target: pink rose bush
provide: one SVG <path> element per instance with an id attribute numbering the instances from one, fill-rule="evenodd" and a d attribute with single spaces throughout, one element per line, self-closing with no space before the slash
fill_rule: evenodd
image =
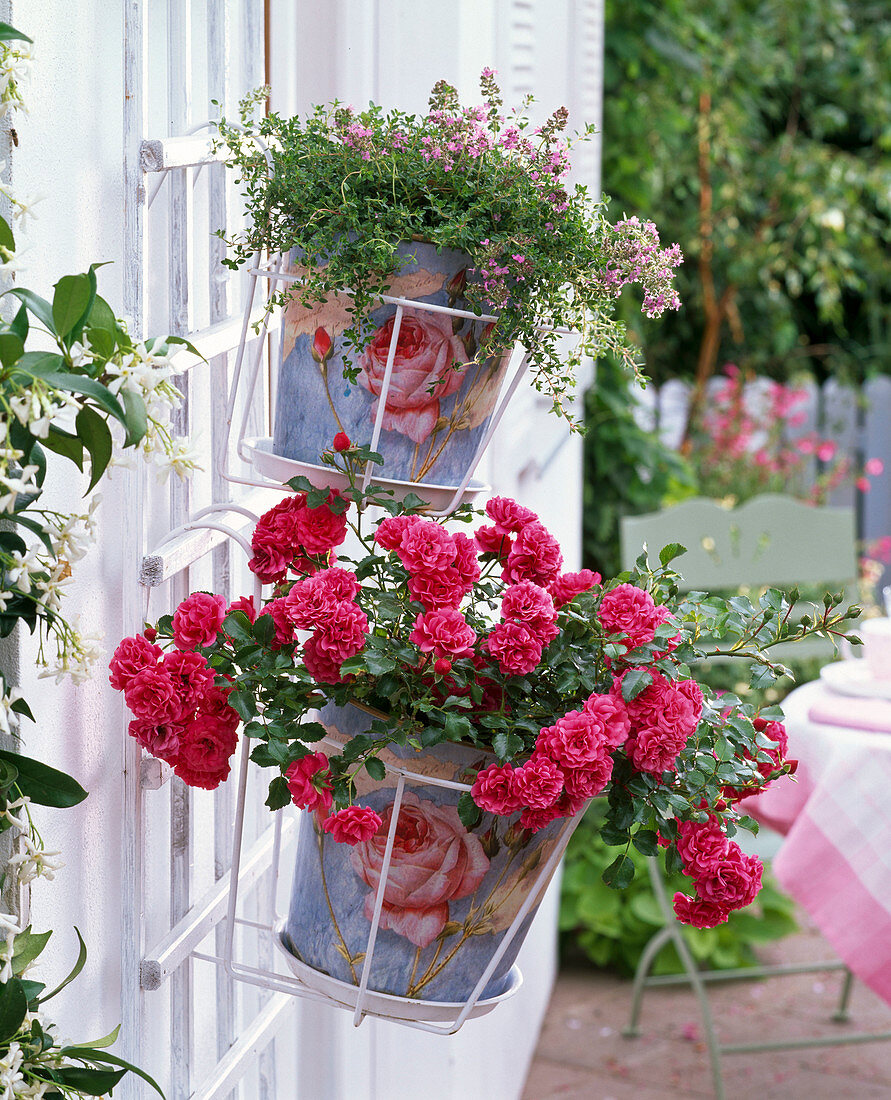
<path id="1" fill-rule="evenodd" d="M 382 926 L 425 948 L 449 921 L 449 904 L 474 892 L 490 858 L 470 829 L 479 824 L 493 850 L 506 837 L 529 837 L 552 822 L 581 815 L 591 798 L 608 795 L 610 843 L 648 847 L 658 835 L 670 858 L 690 876 L 695 893 L 675 899 L 679 918 L 705 927 L 752 901 L 760 885 L 760 865 L 733 842 L 738 802 L 792 769 L 780 713 L 716 697 L 689 674 L 706 620 L 710 637 L 728 637 L 728 648 L 772 668 L 761 643 L 770 630 L 782 642 L 805 629 L 787 626 L 785 602 L 774 592 L 752 607 L 749 629 L 738 597 L 732 617 L 679 592 L 669 563 L 607 582 L 591 570 L 564 571 L 561 548 L 535 513 L 511 500 L 494 497 L 469 531 L 357 488 L 368 448 L 352 446 L 326 452 L 326 460 L 345 474 L 351 488 L 335 494 L 294 479 L 292 492 L 260 519 L 253 534 L 250 568 L 268 588 L 260 600 L 195 593 L 143 634 L 122 640 L 110 662 L 110 680 L 132 712 L 129 733 L 188 783 L 211 789 L 227 777 L 240 725 L 252 744 L 251 762 L 273 769 L 267 803 L 273 810 L 291 803 L 313 814 L 321 836 L 353 847 L 352 867 L 375 894 L 390 813 L 365 804 L 362 784 L 385 779 L 387 767 L 380 755 L 391 743 L 425 752 L 440 742 L 461 741 L 479 751 L 456 806 L 439 805 L 407 791 L 397 824 L 393 868 L 385 892 Z M 310 713 L 326 703 L 358 705 L 368 716 L 367 732 L 336 745 Z M 447 331 L 422 334 L 409 325 L 408 333 L 451 379 Z M 840 620 L 831 606 L 815 617 L 812 629 L 832 629 Z M 369 500 L 386 513 L 368 531 L 362 511 Z M 620 887 L 627 862 L 621 854 L 605 878 Z M 406 409 L 424 406 L 405 378 Z"/>

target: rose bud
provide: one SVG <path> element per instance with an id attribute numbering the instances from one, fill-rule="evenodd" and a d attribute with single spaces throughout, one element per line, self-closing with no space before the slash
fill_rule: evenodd
<path id="1" fill-rule="evenodd" d="M 154 642 L 157 636 L 157 632 L 156 628 L 150 626 L 146 626 L 143 632 L 144 637 L 150 642 Z"/>
<path id="2" fill-rule="evenodd" d="M 434 664 L 434 672 L 440 675 L 444 675 L 451 671 L 452 663 L 446 658 L 438 658 Z"/>
<path id="3" fill-rule="evenodd" d="M 341 452 L 350 449 L 353 445 L 348 435 L 344 432 L 340 430 L 335 436 L 332 443 L 332 447 L 334 451 Z"/>
<path id="4" fill-rule="evenodd" d="M 313 358 L 316 362 L 321 364 L 327 362 L 331 355 L 333 350 L 333 343 L 331 338 L 323 326 L 316 329 L 311 346 L 311 353 Z"/>
<path id="5" fill-rule="evenodd" d="M 467 275 L 466 267 L 455 274 L 448 282 L 445 288 L 449 297 L 455 299 L 462 296 L 466 287 Z"/>

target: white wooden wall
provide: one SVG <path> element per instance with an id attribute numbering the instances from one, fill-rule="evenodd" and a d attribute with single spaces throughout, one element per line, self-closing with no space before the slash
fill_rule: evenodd
<path id="1" fill-rule="evenodd" d="M 250 1032 L 261 999 L 249 989 L 234 990 L 209 963 L 189 959 L 156 991 L 140 987 L 139 961 L 190 905 L 207 893 L 227 864 L 229 795 L 186 794 L 177 783 L 146 790 L 139 785 L 138 754 L 124 736 L 126 716 L 102 677 L 79 690 L 35 680 L 25 659 L 22 685 L 41 719 L 26 748 L 76 775 L 92 793 L 84 807 L 40 819 L 50 847 L 61 847 L 69 864 L 55 884 L 39 884 L 33 901 L 36 925 L 59 929 L 45 978 L 62 978 L 75 951 L 71 923 L 81 927 L 92 953 L 88 969 L 55 1009 L 65 1035 L 101 1035 L 122 1019 L 125 1052 L 159 1077 L 172 1100 L 182 1100 L 212 1078 L 233 1039 L 245 1046 L 240 1096 L 306 1100 L 347 1095 L 359 1100 L 483 1096 L 507 1100 L 519 1095 L 553 977 L 556 896 L 551 893 L 520 959 L 527 986 L 512 1002 L 448 1040 L 372 1021 L 354 1031 L 346 1014 L 297 1003 L 267 1003 L 269 1029 Z M 157 177 L 141 171 L 140 141 L 182 133 L 211 116 L 210 98 L 229 103 L 264 79 L 262 0 L 96 0 L 38 5 L 15 0 L 9 19 L 35 38 L 39 61 L 13 169 L 20 190 L 47 194 L 34 227 L 28 284 L 47 295 L 58 276 L 110 258 L 115 266 L 101 270 L 102 292 L 140 333 L 200 330 L 241 309 L 241 283 L 220 280 L 208 228 L 237 206 L 216 169 L 180 169 L 168 175 L 148 208 Z M 578 124 L 599 114 L 602 0 L 414 0 L 269 0 L 272 23 L 270 67 L 275 108 L 289 113 L 334 96 L 360 104 L 369 98 L 421 111 L 432 83 L 442 75 L 472 100 L 482 66 L 498 68 L 508 101 L 534 89 L 545 114 L 565 102 Z M 82 612 L 86 626 L 105 630 L 108 651 L 143 620 L 145 594 L 136 583 L 140 559 L 183 515 L 226 491 L 207 470 L 188 491 L 157 486 L 146 473 L 117 472 L 104 495 L 101 547 L 80 568 L 71 607 Z M 581 490 L 580 449 L 529 390 L 494 443 L 487 473 L 496 491 L 517 495 L 559 535 L 567 554 L 567 569 L 578 565 Z M 190 376 L 188 424 L 209 454 L 219 442 L 213 426 L 231 363 L 221 354 Z M 152 593 L 151 617 L 167 610 L 187 587 L 240 586 L 238 553 L 218 552 Z M 596 150 L 575 167 L 597 192 Z M 228 1082 L 199 1095 L 235 1096 L 236 1064 Z M 70 506 L 79 489 L 68 473 L 58 503 Z M 212 955 L 219 944 L 213 932 L 199 950 Z M 145 1095 L 133 1083 L 124 1096 Z M 265 809 L 250 828 L 267 824 Z"/>

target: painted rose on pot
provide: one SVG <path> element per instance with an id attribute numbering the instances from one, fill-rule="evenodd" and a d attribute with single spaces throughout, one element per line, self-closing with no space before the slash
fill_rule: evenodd
<path id="1" fill-rule="evenodd" d="M 454 806 L 439 805 L 406 791 L 400 809 L 379 927 L 393 931 L 421 948 L 426 947 L 443 931 L 449 919 L 449 902 L 466 897 L 477 889 L 488 871 L 490 862 L 479 839 L 465 829 Z M 357 844 L 350 855 L 351 867 L 371 889 L 364 899 L 364 915 L 371 922 L 392 813 L 391 803 L 384 812 L 381 827 L 370 840 Z"/>
<path id="2" fill-rule="evenodd" d="M 406 309 L 401 322 L 382 426 L 384 430 L 398 432 L 419 445 L 433 433 L 440 414 L 440 399 L 454 394 L 462 383 L 468 358 L 462 340 L 452 332 L 452 319 L 446 315 Z M 376 399 L 380 396 L 395 319 L 392 317 L 379 327 L 359 359 L 360 372 L 359 381 Z M 372 420 L 376 416 L 378 403 L 375 399 L 371 412 Z"/>

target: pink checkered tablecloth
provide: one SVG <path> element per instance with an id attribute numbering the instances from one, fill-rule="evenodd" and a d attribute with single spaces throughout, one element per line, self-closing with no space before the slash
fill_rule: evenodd
<path id="1" fill-rule="evenodd" d="M 891 702 L 841 696 L 819 681 L 805 685 L 791 693 L 784 702 L 790 757 L 800 760 L 796 776 L 780 780 L 760 796 L 743 801 L 740 808 L 786 836 L 773 865 L 774 874 L 783 887 L 811 915 L 824 936 L 852 972 L 891 1005 Z"/>

